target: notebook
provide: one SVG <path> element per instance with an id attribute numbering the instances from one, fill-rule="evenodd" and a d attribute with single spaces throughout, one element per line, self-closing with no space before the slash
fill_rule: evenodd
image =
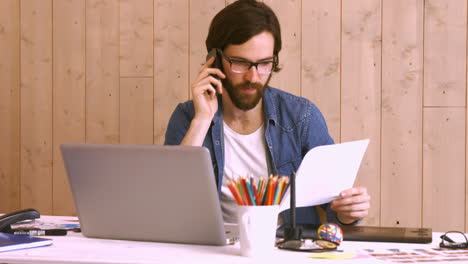
<path id="1" fill-rule="evenodd" d="M 178 146 L 95 144 L 86 143 L 70 143 L 60 145 L 78 216 L 83 234 L 88 237 L 114 239 L 212 245 L 224 245 L 233 242 L 237 236 L 235 228 L 225 231 L 209 150 L 202 147 Z"/>
<path id="2" fill-rule="evenodd" d="M 52 240 L 50 239 L 36 237 L 32 236 L 18 235 L 3 233 L 0 232 L 0 252 L 16 250 L 23 249 L 38 247 L 47 246 L 52 244 Z"/>
<path id="3" fill-rule="evenodd" d="M 432 243 L 432 228 L 420 228 L 398 227 L 386 227 L 364 226 L 341 226 L 343 233 L 343 241 L 359 241 L 382 242 L 414 243 Z M 308 225 L 299 225 L 303 227 L 303 237 L 317 239 L 317 233 L 318 225 Z M 283 237 L 283 231 L 281 227 L 277 232 L 277 236 Z"/>

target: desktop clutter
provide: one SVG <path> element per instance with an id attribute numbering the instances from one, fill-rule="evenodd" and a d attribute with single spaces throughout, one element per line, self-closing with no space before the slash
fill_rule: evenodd
<path id="1" fill-rule="evenodd" d="M 333 223 L 327 223 L 320 226 L 317 231 L 317 240 L 306 240 L 302 238 L 300 227 L 295 227 L 295 173 L 290 177 L 276 175 L 268 177 L 263 177 L 257 180 L 252 177 L 240 177 L 236 180 L 228 181 L 227 185 L 236 201 L 238 208 L 237 216 L 239 229 L 241 255 L 250 257 L 267 256 L 273 251 L 276 239 L 277 219 L 279 212 L 279 206 L 287 188 L 289 187 L 291 192 L 290 207 L 291 226 L 284 229 L 284 238 L 278 241 L 275 245 L 280 249 L 300 251 L 315 251 L 319 252 L 335 250 L 339 246 L 343 239 L 343 231 L 339 226 Z"/>
<path id="2" fill-rule="evenodd" d="M 38 237 L 41 236 L 64 236 L 69 231 L 80 232 L 79 224 L 53 225 L 37 221 L 40 217 L 40 213 L 34 209 L 26 209 L 17 211 L 0 216 L 0 252 L 37 247 L 52 245 L 52 239 Z"/>
<path id="3" fill-rule="evenodd" d="M 300 231 L 295 230 L 296 226 L 290 225 L 290 234 L 282 234 L 283 239 L 275 238 L 275 233 L 278 210 L 278 205 L 259 205 L 255 206 L 243 205 L 239 207 L 239 225 L 245 230 L 241 232 L 241 255 L 253 257 L 270 256 L 265 254 L 273 251 L 275 245 L 282 249 L 313 252 L 306 258 L 325 259 L 351 259 L 372 258 L 399 263 L 424 261 L 429 262 L 452 261 L 468 261 L 468 239 L 463 232 L 451 231 L 442 235 L 439 247 L 404 247 L 388 245 L 388 248 L 374 247 L 370 244 L 365 248 L 349 251 L 337 250 L 344 238 L 344 232 L 349 237 L 345 238 L 349 240 L 350 231 L 347 226 L 341 227 L 332 223 L 323 224 L 316 231 L 314 238 L 310 239 L 310 234 L 304 233 L 303 238 Z M 52 244 L 52 235 L 63 235 L 73 231 L 79 231 L 79 223 L 75 220 L 60 221 L 60 223 L 50 222 L 42 222 L 39 212 L 33 209 L 28 209 L 0 216 L 0 259 L 3 251 L 7 251 L 47 246 Z M 430 243 L 427 241 L 413 241 L 413 243 Z M 298 238 L 294 236 L 299 233 Z M 357 226 L 362 230 L 362 226 Z"/>
<path id="4" fill-rule="evenodd" d="M 347 239 L 359 241 L 401 242 L 408 243 L 432 243 L 432 232 L 430 228 L 400 228 L 386 227 L 346 226 L 342 229 L 339 225 L 332 223 L 321 224 L 316 231 L 316 237 L 312 238 L 309 234 L 303 234 L 302 226 L 296 226 L 296 176 L 293 172 L 290 178 L 284 177 L 272 176 L 267 179 L 262 178 L 257 182 L 252 178 L 238 177 L 240 179 L 227 183 L 238 205 L 238 222 L 240 234 L 240 255 L 251 257 L 267 257 L 272 255 L 275 245 L 280 249 L 315 253 L 307 257 L 318 259 L 332 259 L 336 260 L 370 258 L 398 263 L 417 262 L 421 260 L 428 262 L 453 261 L 468 261 L 468 238 L 461 232 L 449 232 L 443 235 L 439 248 L 418 248 L 406 249 L 393 248 L 383 249 L 366 248 L 351 252 L 343 252 L 337 249 L 344 237 L 343 229 L 347 234 Z M 279 211 L 278 207 L 288 186 L 290 191 L 290 224 L 283 229 L 282 238 L 278 240 L 275 235 L 277 231 L 277 218 Z M 400 237 L 392 235 L 401 232 L 413 234 L 408 237 L 404 236 Z M 359 233 L 357 237 L 352 238 L 355 233 Z"/>

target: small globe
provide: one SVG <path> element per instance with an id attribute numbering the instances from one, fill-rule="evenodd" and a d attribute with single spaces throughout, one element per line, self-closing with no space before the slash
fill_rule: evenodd
<path id="1" fill-rule="evenodd" d="M 323 224 L 318 228 L 317 233 L 318 234 L 317 239 L 317 244 L 325 248 L 335 248 L 339 245 L 340 245 L 343 239 L 343 232 L 341 228 L 336 224 L 332 223 L 325 223 L 327 224 Z"/>

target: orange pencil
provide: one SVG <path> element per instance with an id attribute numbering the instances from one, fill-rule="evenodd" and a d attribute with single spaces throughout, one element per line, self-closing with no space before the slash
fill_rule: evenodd
<path id="1" fill-rule="evenodd" d="M 271 205 L 273 204 L 273 200 L 276 186 L 277 184 L 277 180 L 276 176 L 271 179 L 271 180 L 268 187 L 268 197 L 266 206 L 267 205 Z"/>
<path id="2" fill-rule="evenodd" d="M 228 181 L 227 184 L 227 185 L 236 201 L 238 205 L 244 205 L 243 201 L 237 188 L 235 187 L 233 182 Z"/>

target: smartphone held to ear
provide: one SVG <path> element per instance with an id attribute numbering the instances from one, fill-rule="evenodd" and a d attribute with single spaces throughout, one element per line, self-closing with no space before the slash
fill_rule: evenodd
<path id="1" fill-rule="evenodd" d="M 216 68 L 221 70 L 222 72 L 222 57 L 221 52 L 220 50 L 216 48 L 212 48 L 206 57 L 206 61 L 207 61 L 213 57 L 215 57 L 215 59 L 210 68 Z M 220 77 L 218 75 L 214 74 L 210 74 L 210 75 L 219 80 L 220 80 Z M 215 90 L 217 88 L 212 85 Z"/>
<path id="2" fill-rule="evenodd" d="M 221 66 L 222 60 L 220 52 L 220 50 L 216 48 L 212 48 L 206 57 L 206 60 L 207 62 L 210 58 L 215 57 L 215 61 L 213 63 L 210 68 L 216 68 L 221 70 L 222 72 L 222 68 Z M 216 78 L 216 79 L 220 79 L 219 76 L 212 74 L 212 76 Z"/>

